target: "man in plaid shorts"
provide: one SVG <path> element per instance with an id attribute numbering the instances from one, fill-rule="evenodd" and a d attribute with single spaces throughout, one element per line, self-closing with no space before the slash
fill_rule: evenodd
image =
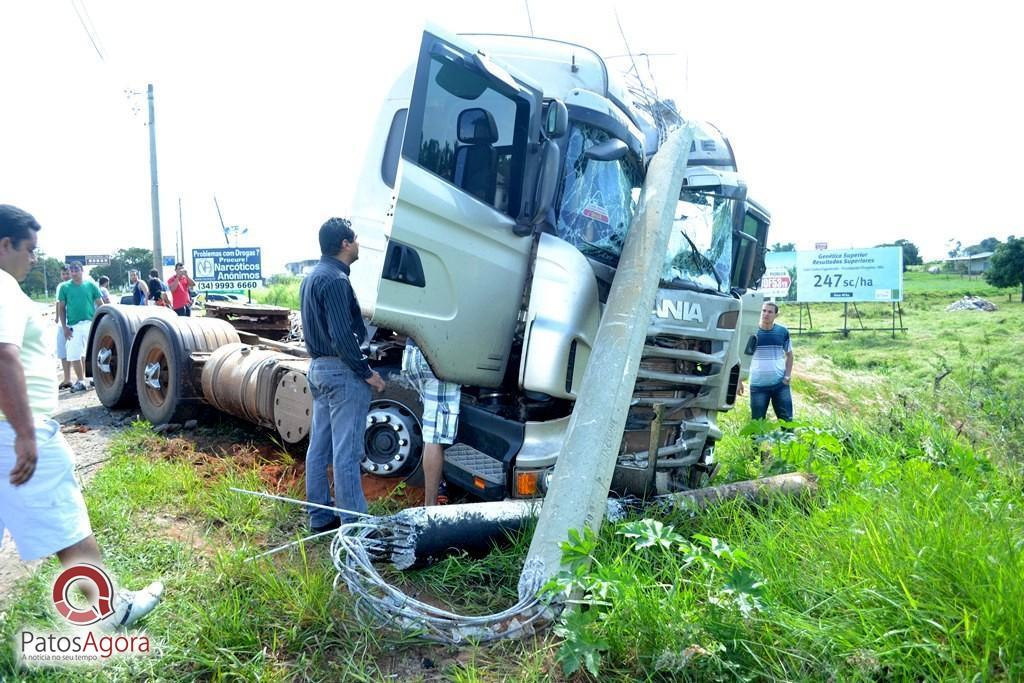
<path id="1" fill-rule="evenodd" d="M 410 338 L 403 353 L 402 372 L 418 391 L 423 406 L 422 421 L 424 486 L 425 490 L 425 506 L 438 505 L 438 495 L 443 469 L 443 445 L 452 445 L 457 431 L 461 389 L 460 385 L 439 380 L 433 373 L 423 353 Z"/>

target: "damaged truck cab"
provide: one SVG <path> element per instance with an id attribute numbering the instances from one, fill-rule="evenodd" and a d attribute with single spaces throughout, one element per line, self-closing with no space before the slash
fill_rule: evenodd
<path id="1" fill-rule="evenodd" d="M 543 496 L 591 353 L 624 238 L 640 202 L 648 162 L 660 143 L 659 131 L 682 121 L 664 102 L 641 103 L 590 49 L 557 41 L 506 35 L 449 36 L 430 30 L 424 35 L 414 76 L 400 80 L 387 101 L 354 202 L 353 225 L 363 246 L 363 257 L 352 271 L 353 284 L 373 329 L 371 362 L 389 378 L 389 388 L 371 406 L 364 470 L 386 477 L 407 474 L 419 461 L 418 405 L 397 372 L 405 336 L 414 338 L 438 377 L 463 385 L 458 440 L 445 451 L 445 479 L 485 500 Z M 749 361 L 762 298 L 752 290 L 762 274 L 770 215 L 747 198 L 729 142 L 713 125 L 701 125 L 693 143 L 661 277 L 612 488 L 619 493 L 646 495 L 697 487 L 713 472 L 718 413 L 732 408 L 741 374 Z"/>

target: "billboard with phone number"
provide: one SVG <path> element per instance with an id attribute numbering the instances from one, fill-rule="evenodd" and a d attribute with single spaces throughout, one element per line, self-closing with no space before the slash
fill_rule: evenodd
<path id="1" fill-rule="evenodd" d="M 796 300 L 800 302 L 902 302 L 902 263 L 903 251 L 901 247 L 877 247 L 868 249 L 838 249 L 819 251 L 796 252 Z"/>
<path id="2" fill-rule="evenodd" d="M 198 291 L 254 289 L 262 285 L 261 249 L 257 247 L 227 247 L 215 248 L 193 249 L 193 277 Z"/>

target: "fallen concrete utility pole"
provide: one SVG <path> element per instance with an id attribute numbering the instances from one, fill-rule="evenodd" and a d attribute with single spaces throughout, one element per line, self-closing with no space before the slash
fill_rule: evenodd
<path id="1" fill-rule="evenodd" d="M 383 542 L 378 549 L 378 556 L 398 569 L 426 566 L 454 553 L 484 554 L 526 528 L 540 513 L 541 501 L 521 500 L 501 501 L 442 506 L 409 508 L 376 520 Z M 738 482 L 653 497 L 644 501 L 636 498 L 606 499 L 605 516 L 611 520 L 623 519 L 629 514 L 641 514 L 681 508 L 699 511 L 736 498 L 743 498 L 754 504 L 764 504 L 779 496 L 797 497 L 814 493 L 817 486 L 813 475 L 797 472 Z"/>
<path id="2" fill-rule="evenodd" d="M 326 534 L 333 535 L 330 553 L 338 573 L 334 585 L 345 585 L 357 599 L 356 606 L 368 619 L 394 627 L 418 631 L 427 639 L 448 643 L 481 642 L 529 635 L 548 625 L 554 613 L 535 595 L 521 596 L 514 606 L 492 615 L 459 615 L 421 601 L 386 583 L 373 564 L 387 561 L 399 569 L 426 565 L 454 552 L 484 552 L 530 524 L 538 514 L 539 501 L 509 500 L 471 504 L 407 509 L 387 517 L 360 516 L 359 521 L 344 525 L 340 530 L 325 532 L 279 546 L 252 559 L 265 557 Z M 662 496 L 645 501 L 637 499 L 605 499 L 607 518 L 618 519 L 643 509 L 684 507 L 698 509 L 741 496 L 759 504 L 777 495 L 796 495 L 814 492 L 815 480 L 809 475 L 796 473 Z M 306 506 L 311 504 L 277 495 L 234 489 L 235 492 Z"/>
<path id="3" fill-rule="evenodd" d="M 781 495 L 795 496 L 814 493 L 817 488 L 817 480 L 813 475 L 799 472 L 795 472 L 758 479 L 740 481 L 722 485 L 679 492 L 653 498 L 654 502 L 696 510 L 702 510 L 728 500 L 742 497 L 755 504 L 764 504 L 774 497 Z"/>
<path id="4" fill-rule="evenodd" d="M 645 341 L 648 326 L 695 129 L 691 123 L 673 131 L 651 161 L 638 212 L 631 223 L 582 383 L 519 583 L 519 598 L 536 595 L 539 588 L 558 573 L 562 563 L 561 543 L 567 540 L 570 529 L 600 528 Z"/>

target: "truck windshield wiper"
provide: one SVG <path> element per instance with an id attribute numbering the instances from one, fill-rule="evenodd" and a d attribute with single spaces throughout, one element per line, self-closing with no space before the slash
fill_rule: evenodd
<path id="1" fill-rule="evenodd" d="M 721 291 L 722 283 L 713 262 L 697 248 L 695 244 L 685 231 L 681 229 L 680 231 L 690 247 L 694 262 L 698 265 L 702 272 L 710 273 L 714 276 L 719 291 Z"/>
<path id="2" fill-rule="evenodd" d="M 601 251 L 611 256 L 617 260 L 620 258 L 621 254 L 616 252 L 611 249 L 607 247 L 602 246 L 589 241 L 581 239 L 580 242 L 585 245 L 597 250 Z"/>

